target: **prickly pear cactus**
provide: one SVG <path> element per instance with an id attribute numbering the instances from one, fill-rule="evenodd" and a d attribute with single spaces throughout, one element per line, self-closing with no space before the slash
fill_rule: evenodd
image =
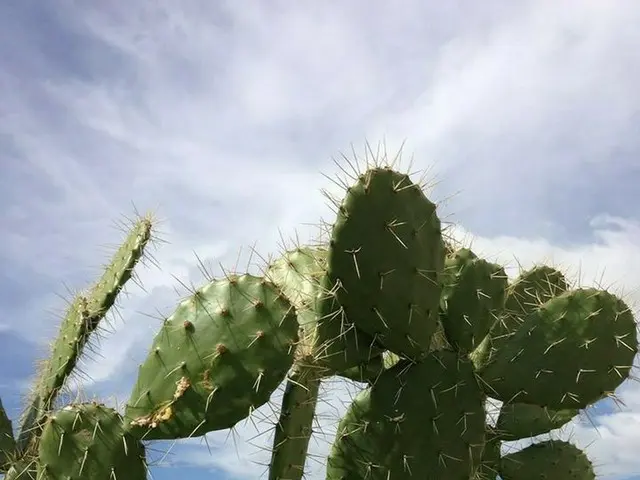
<path id="1" fill-rule="evenodd" d="M 596 477 L 590 459 L 574 445 L 558 440 L 536 443 L 516 453 L 501 455 L 502 443 L 529 438 L 564 427 L 584 409 L 615 391 L 628 377 L 638 349 L 635 318 L 623 300 L 604 290 L 571 287 L 561 271 L 539 264 L 509 281 L 503 267 L 444 237 L 436 206 L 409 176 L 377 163 L 351 180 L 324 245 L 297 245 L 266 266 L 263 277 L 240 273 L 212 280 L 182 301 L 156 334 L 122 415 L 100 404 L 76 404 L 58 408 L 53 402 L 76 366 L 84 345 L 115 300 L 149 241 L 151 225 L 147 218 L 137 223 L 95 288 L 75 298 L 28 406 L 16 445 L 10 423 L 0 404 L 0 471 L 6 471 L 6 480 L 146 478 L 144 440 L 189 438 L 231 427 L 271 400 L 277 386 L 286 383 L 279 418 L 275 426 L 269 480 L 302 480 L 307 470 L 308 450 L 323 382 L 332 377 L 347 377 L 363 385 L 339 423 L 326 465 L 326 480 L 399 480 L 421 478 L 456 480 L 547 480 L 552 478 L 590 480 Z M 491 399 L 503 402 L 495 424 L 488 422 L 486 404 Z"/>
<path id="2" fill-rule="evenodd" d="M 534 444 L 520 451 L 504 456 L 501 462 L 500 474 L 503 480 L 531 480 L 564 479 L 592 480 L 596 478 L 591 462 L 582 451 L 570 443 L 563 441 L 552 440 Z"/>

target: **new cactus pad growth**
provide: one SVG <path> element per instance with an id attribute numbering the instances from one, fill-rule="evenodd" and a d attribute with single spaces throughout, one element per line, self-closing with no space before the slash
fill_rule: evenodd
<path id="1" fill-rule="evenodd" d="M 622 300 L 607 292 L 591 289 L 579 289 L 566 292 L 546 302 L 537 309 L 531 312 L 509 340 L 480 372 L 483 382 L 497 399 L 506 402 L 531 403 L 552 409 L 583 408 L 611 393 L 628 377 L 638 349 L 635 320 L 629 308 Z"/>
<path id="2" fill-rule="evenodd" d="M 460 249 L 447 257 L 442 281 L 443 289 L 441 297 L 441 309 L 445 333 L 451 344 L 460 351 L 469 352 L 475 349 L 487 335 L 496 320 L 496 314 L 502 312 L 504 307 L 508 277 L 502 267 L 479 258 L 470 249 Z"/>
<path id="3" fill-rule="evenodd" d="M 310 442 L 324 380 L 344 376 L 358 381 L 360 390 L 339 422 L 326 464 L 326 480 L 472 480 L 590 480 L 596 477 L 590 459 L 576 447 L 560 440 L 537 443 L 518 452 L 501 456 L 501 443 L 531 437 L 563 427 L 588 406 L 610 394 L 628 378 L 638 347 L 635 320 L 626 303 L 608 291 L 572 287 L 556 268 L 537 264 L 510 282 L 503 268 L 444 237 L 435 205 L 407 175 L 380 164 L 357 174 L 347 189 L 324 244 L 291 248 L 265 267 L 264 277 L 238 273 L 210 281 L 182 301 L 160 328 L 142 365 L 123 415 L 99 404 L 74 404 L 62 408 L 53 403 L 75 366 L 88 338 L 114 302 L 151 237 L 148 218 L 137 223 L 97 285 L 74 299 L 35 387 L 16 449 L 10 424 L 0 404 L 0 470 L 7 471 L 6 480 L 117 480 L 146 478 L 144 442 L 156 439 L 184 439 L 231 427 L 271 400 L 277 387 L 286 383 L 274 434 L 268 478 L 272 480 L 301 480 L 308 471 Z M 495 425 L 488 423 L 485 406 L 489 398 L 504 402 Z"/>

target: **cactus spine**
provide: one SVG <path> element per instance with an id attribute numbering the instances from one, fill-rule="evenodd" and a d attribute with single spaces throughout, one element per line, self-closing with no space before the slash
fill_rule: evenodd
<path id="1" fill-rule="evenodd" d="M 9 471 L 6 478 L 79 479 L 146 478 L 143 440 L 188 438 L 231 427 L 268 401 L 279 384 L 287 383 L 273 441 L 269 480 L 300 480 L 303 476 L 322 382 L 334 375 L 358 380 L 365 384 L 340 421 L 327 462 L 326 480 L 485 479 L 596 478 L 590 459 L 573 445 L 559 441 L 540 442 L 517 453 L 501 456 L 501 442 L 532 437 L 562 427 L 585 408 L 610 394 L 628 378 L 638 347 L 635 320 L 627 305 L 612 293 L 591 288 L 572 288 L 560 271 L 542 264 L 526 271 L 510 282 L 503 267 L 481 258 L 468 248 L 456 248 L 444 235 L 436 206 L 409 176 L 377 163 L 354 177 L 338 207 L 336 218 L 321 245 L 299 245 L 268 264 L 263 277 L 240 273 L 212 280 L 181 302 L 159 331 L 141 368 L 123 416 L 99 404 L 73 404 L 57 410 L 53 400 L 75 366 L 83 345 L 114 301 L 150 238 L 150 223 L 145 219 L 136 225 L 98 286 L 72 304 L 44 373 L 38 381 L 16 445 L 10 423 L 0 407 L 0 466 Z M 490 397 L 503 403 L 495 426 L 487 424 L 485 404 Z"/>

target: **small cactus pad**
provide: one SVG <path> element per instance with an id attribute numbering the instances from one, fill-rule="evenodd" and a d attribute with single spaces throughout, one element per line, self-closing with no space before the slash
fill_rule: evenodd
<path id="1" fill-rule="evenodd" d="M 462 352 L 467 353 L 475 349 L 486 336 L 496 320 L 496 313 L 502 311 L 504 307 L 508 278 L 504 269 L 500 266 L 479 258 L 468 249 L 460 249 L 446 259 L 442 283 L 443 287 L 441 298 L 441 319 L 448 341 L 453 347 Z"/>
<path id="2" fill-rule="evenodd" d="M 507 289 L 505 307 L 502 314 L 492 328 L 490 335 L 492 350 L 498 350 L 503 346 L 521 325 L 529 314 L 546 302 L 567 291 L 568 287 L 565 277 L 561 272 L 549 266 L 543 265 L 537 265 L 527 270 L 522 272 Z"/>
<path id="3" fill-rule="evenodd" d="M 327 279 L 326 274 L 326 262 L 327 250 L 322 248 L 301 247 L 287 252 L 269 266 L 265 277 L 281 288 L 284 294 L 296 308 L 302 332 L 300 353 L 305 356 L 305 363 L 314 365 L 315 369 L 323 369 L 325 376 L 352 369 L 356 369 L 381 353 L 381 349 L 375 346 L 374 339 L 343 319 L 342 311 L 332 292 L 325 291 Z M 325 313 L 335 306 L 335 312 Z M 325 314 L 320 313 L 324 309 Z"/>
<path id="4" fill-rule="evenodd" d="M 68 406 L 50 416 L 47 421 L 39 443 L 38 456 L 38 479 L 47 480 L 105 480 L 120 479 L 145 480 L 147 473 L 144 448 L 141 442 L 127 432 L 122 418 L 115 410 L 94 403 Z"/>
<path id="5" fill-rule="evenodd" d="M 578 415 L 579 411 L 574 409 L 554 410 L 531 404 L 515 403 L 511 404 L 503 404 L 498 417 L 495 428 L 499 437 L 503 441 L 513 441 L 543 434 L 562 427 Z"/>
<path id="6" fill-rule="evenodd" d="M 328 461 L 326 480 L 378 480 L 413 478 L 444 478 L 454 480 L 467 480 L 473 474 L 485 440 L 485 421 L 484 398 L 475 378 L 471 362 L 450 351 L 432 352 L 417 364 L 403 359 L 390 369 L 383 372 L 374 385 L 359 393 L 342 419 Z"/>
<path id="7" fill-rule="evenodd" d="M 126 408 L 126 417 L 136 426 L 149 429 L 145 434 L 145 439 L 171 439 L 202 435 L 211 431 L 230 428 L 266 402 L 285 377 L 293 362 L 295 348 L 298 337 L 298 323 L 293 307 L 276 286 L 262 278 L 249 275 L 233 276 L 224 279 L 213 281 L 182 302 L 166 321 L 155 338 L 149 355 L 139 370 L 138 379 Z"/>
<path id="8" fill-rule="evenodd" d="M 339 209 L 336 222 L 333 227 L 328 258 L 328 267 L 332 285 L 337 285 L 337 299 L 346 312 L 346 317 L 360 329 L 372 336 L 385 348 L 414 359 L 427 352 L 436 327 L 441 289 L 440 276 L 444 266 L 444 244 L 441 231 L 441 223 L 436 213 L 436 205 L 427 199 L 418 185 L 412 183 L 408 175 L 399 173 L 387 168 L 375 168 L 365 172 L 348 191 Z"/>
<path id="9" fill-rule="evenodd" d="M 500 469 L 500 475 L 503 480 L 595 480 L 595 475 L 592 464 L 586 455 L 579 449 L 572 444 L 564 441 L 552 440 L 530 445 L 522 450 L 507 455 L 502 458 Z"/>
<path id="10" fill-rule="evenodd" d="M 503 347 L 497 351 L 491 362 L 480 370 L 483 383 L 489 387 L 487 394 L 506 403 L 516 402 L 530 403 L 556 410 L 570 408 L 581 409 L 611 393 L 629 376 L 638 347 L 635 319 L 630 310 L 624 302 L 611 293 L 594 289 L 577 289 L 560 295 L 548 301 L 529 315 L 522 325 Z"/>
<path id="11" fill-rule="evenodd" d="M 13 454 L 15 450 L 16 445 L 13 433 L 12 423 L 8 417 L 0 399 L 0 472 L 4 472 L 8 466 L 8 462 Z"/>

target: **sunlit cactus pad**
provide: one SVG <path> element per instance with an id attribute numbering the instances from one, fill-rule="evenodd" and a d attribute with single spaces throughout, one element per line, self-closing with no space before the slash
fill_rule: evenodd
<path id="1" fill-rule="evenodd" d="M 146 439 L 169 439 L 203 435 L 207 432 L 231 427 L 269 400 L 270 396 L 282 381 L 293 362 L 298 335 L 298 323 L 294 308 L 274 285 L 262 278 L 246 275 L 234 276 L 210 282 L 181 303 L 176 310 L 165 322 L 155 338 L 149 355 L 139 370 L 138 380 L 127 405 L 126 414 L 134 426 L 149 428 L 145 435 Z"/>

